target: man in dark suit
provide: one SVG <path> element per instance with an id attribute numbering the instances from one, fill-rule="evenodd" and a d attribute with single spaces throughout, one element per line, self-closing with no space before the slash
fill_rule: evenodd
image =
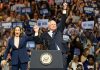
<path id="1" fill-rule="evenodd" d="M 66 48 L 63 44 L 63 31 L 65 27 L 65 22 L 67 17 L 66 13 L 67 5 L 65 2 L 63 5 L 63 11 L 61 21 L 58 25 L 58 28 L 56 22 L 53 20 L 49 21 L 48 26 L 49 31 L 48 32 L 44 32 L 41 36 L 40 38 L 40 42 L 42 42 L 42 44 L 46 46 L 48 50 L 61 50 L 63 55 L 64 55 L 64 64 L 66 62 L 65 58 L 66 59 L 65 55 L 66 53 Z M 66 64 L 63 65 L 66 66 Z"/>

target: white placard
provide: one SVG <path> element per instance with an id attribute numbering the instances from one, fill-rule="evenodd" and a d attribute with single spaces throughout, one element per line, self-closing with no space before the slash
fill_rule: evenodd
<path id="1" fill-rule="evenodd" d="M 41 27 L 47 28 L 48 26 L 48 19 L 39 19 L 37 22 L 38 26 Z"/>
<path id="2" fill-rule="evenodd" d="M 2 23 L 2 27 L 5 28 L 11 28 L 12 23 L 10 22 L 6 22 L 8 23 Z"/>
<path id="3" fill-rule="evenodd" d="M 83 29 L 93 29 L 94 25 L 94 21 L 86 21 L 82 22 L 82 25 L 81 25 Z"/>

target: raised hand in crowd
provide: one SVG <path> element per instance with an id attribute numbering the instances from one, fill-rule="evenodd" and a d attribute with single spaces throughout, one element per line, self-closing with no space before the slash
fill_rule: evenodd
<path id="1" fill-rule="evenodd" d="M 63 9 L 66 10 L 67 8 L 67 3 L 63 3 Z"/>

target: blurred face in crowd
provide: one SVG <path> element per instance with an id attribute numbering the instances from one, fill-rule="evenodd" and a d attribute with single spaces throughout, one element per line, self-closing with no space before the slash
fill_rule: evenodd
<path id="1" fill-rule="evenodd" d="M 26 20 L 26 16 L 25 15 L 21 15 L 21 21 L 25 21 Z"/>
<path id="2" fill-rule="evenodd" d="M 73 59 L 76 63 L 79 59 L 77 55 L 75 55 Z"/>
<path id="3" fill-rule="evenodd" d="M 86 56 L 88 56 L 90 52 L 90 50 L 87 50 L 85 53 Z"/>
<path id="4" fill-rule="evenodd" d="M 49 30 L 54 31 L 57 29 L 57 26 L 55 21 L 53 20 L 51 20 L 48 25 Z"/>
<path id="5" fill-rule="evenodd" d="M 90 48 L 93 46 L 90 44 L 88 44 L 87 47 Z"/>
<path id="6" fill-rule="evenodd" d="M 76 36 L 77 34 L 76 30 L 72 30 L 71 33 L 71 35 Z"/>
<path id="7" fill-rule="evenodd" d="M 18 37 L 20 36 L 21 32 L 21 28 L 20 27 L 16 27 L 15 30 L 15 36 Z"/>
<path id="8" fill-rule="evenodd" d="M 93 58 L 89 58 L 89 60 L 88 60 L 91 66 L 92 65 L 94 64 L 94 62 Z"/>
<path id="9" fill-rule="evenodd" d="M 38 13 L 35 12 L 33 16 L 34 19 L 38 19 Z"/>
<path id="10" fill-rule="evenodd" d="M 25 7 L 26 6 L 28 6 L 29 2 L 26 0 L 24 2 Z"/>
<path id="11" fill-rule="evenodd" d="M 14 17 L 15 12 L 11 11 L 10 13 L 10 17 Z"/>
<path id="12" fill-rule="evenodd" d="M 35 5 L 35 1 L 32 1 L 31 4 L 34 5 Z"/>
<path id="13" fill-rule="evenodd" d="M 73 0 L 74 3 L 78 2 L 76 1 L 78 0 Z"/>

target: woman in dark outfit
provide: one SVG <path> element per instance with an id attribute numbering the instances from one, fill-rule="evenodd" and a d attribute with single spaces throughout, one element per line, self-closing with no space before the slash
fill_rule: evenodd
<path id="1" fill-rule="evenodd" d="M 22 29 L 18 26 L 14 28 L 14 31 L 12 37 L 9 39 L 7 48 L 4 55 L 4 60 L 0 63 L 3 65 L 7 64 L 6 63 L 6 59 L 9 51 L 11 50 L 11 58 L 12 70 L 20 70 L 18 69 L 23 70 L 27 70 L 28 66 L 29 56 L 27 53 L 26 45 L 27 41 L 32 40 L 36 41 L 36 40 L 38 36 L 30 37 L 26 36 L 22 34 Z"/>

